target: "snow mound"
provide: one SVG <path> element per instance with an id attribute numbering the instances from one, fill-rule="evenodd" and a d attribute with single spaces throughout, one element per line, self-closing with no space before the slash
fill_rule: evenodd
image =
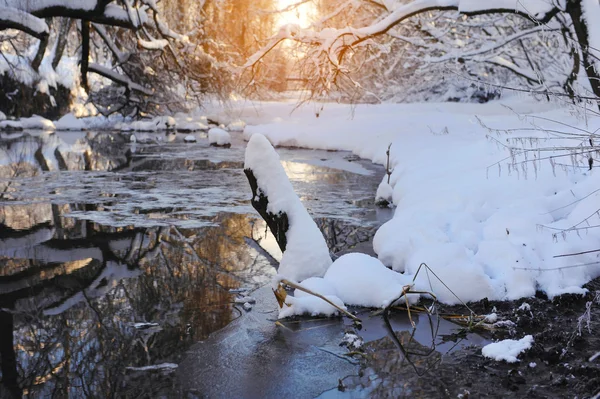
<path id="1" fill-rule="evenodd" d="M 184 137 L 184 142 L 189 143 L 193 143 L 197 142 L 197 138 L 193 135 L 188 135 Z"/>
<path id="2" fill-rule="evenodd" d="M 482 348 L 482 352 L 483 356 L 499 361 L 503 360 L 510 363 L 519 362 L 518 355 L 531 347 L 534 341 L 532 335 L 528 335 L 519 340 L 514 340 L 508 339 L 487 345 Z"/>
<path id="3" fill-rule="evenodd" d="M 245 128 L 246 124 L 244 121 L 238 119 L 228 124 L 227 129 L 232 132 L 243 132 Z"/>
<path id="4" fill-rule="evenodd" d="M 218 128 L 211 128 L 208 132 L 209 143 L 212 145 L 223 146 L 231 144 L 231 138 L 228 132 L 222 129 Z"/>
<path id="5" fill-rule="evenodd" d="M 54 122 L 56 129 L 60 131 L 73 130 L 84 130 L 86 126 L 84 122 L 80 119 L 76 118 L 72 113 L 68 113 L 59 119 L 59 120 Z"/>
<path id="6" fill-rule="evenodd" d="M 334 286 L 323 278 L 319 277 L 310 277 L 310 278 L 303 280 L 301 284 L 304 288 L 324 296 L 338 296 Z M 296 298 L 308 296 L 312 296 L 304 291 L 297 289 L 294 291 L 294 295 Z"/>
<path id="7" fill-rule="evenodd" d="M 323 279 L 332 287 L 332 292 L 340 298 L 345 304 L 350 305 L 379 308 L 388 306 L 390 302 L 399 296 L 405 285 L 411 284 L 410 278 L 387 268 L 377 258 L 361 253 L 349 253 L 338 258 L 328 269 Z M 409 301 L 413 303 L 418 300 L 419 295 L 409 295 Z"/>
<path id="8" fill-rule="evenodd" d="M 33 115 L 32 117 L 26 118 L 21 118 L 20 121 L 23 129 L 38 129 L 48 131 L 52 131 L 57 130 L 53 122 L 47 119 L 37 115 Z"/>
<path id="9" fill-rule="evenodd" d="M 0 121 L 2 121 L 6 120 L 6 116 L 1 110 L 0 112 Z"/>
<path id="10" fill-rule="evenodd" d="M 378 187 L 375 199 L 375 203 L 378 204 L 387 205 L 392 204 L 393 189 L 387 181 L 387 174 L 383 180 Z"/>
<path id="11" fill-rule="evenodd" d="M 322 277 L 332 263 L 327 245 L 319 229 L 297 196 L 280 162 L 279 156 L 264 135 L 254 134 L 248 143 L 245 155 L 245 169 L 251 169 L 258 182 L 259 189 L 269 200 L 267 211 L 275 214 L 286 213 L 289 221 L 289 228 L 286 234 L 287 246 L 280 263 L 279 276 L 297 282 L 312 277 Z"/>

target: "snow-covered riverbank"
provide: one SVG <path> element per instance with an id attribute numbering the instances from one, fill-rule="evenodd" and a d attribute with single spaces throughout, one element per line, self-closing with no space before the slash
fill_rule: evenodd
<path id="1" fill-rule="evenodd" d="M 307 105 L 290 114 L 295 104 L 272 103 L 242 107 L 230 112 L 248 123 L 244 134 L 247 139 L 254 133 L 264 134 L 274 145 L 347 150 L 378 163 L 385 164 L 387 146 L 392 143 L 391 152 L 393 199 L 396 209 L 394 218 L 380 228 L 375 238 L 374 248 L 382 262 L 398 271 L 414 274 L 423 261 L 463 300 L 472 301 L 484 298 L 507 300 L 534 295 L 537 290 L 544 290 L 549 296 L 582 292 L 581 285 L 600 274 L 600 263 L 595 252 L 565 257 L 559 255 L 597 250 L 600 230 L 586 227 L 598 224 L 597 210 L 599 178 L 595 168 L 589 169 L 589 149 L 575 156 L 569 151 L 549 152 L 542 149 L 550 147 L 588 145 L 600 121 L 588 115 L 573 116 L 568 110 L 555 105 L 514 98 L 508 101 L 483 104 L 398 104 L 346 106 L 342 105 Z M 442 301 L 452 303 L 457 300 L 439 283 L 432 281 L 434 290 Z M 541 150 L 518 156 L 519 148 L 538 146 Z M 424 289 L 429 284 L 423 272 L 418 279 Z M 581 135 L 568 140 L 563 137 L 573 134 Z M 514 146 L 513 158 L 507 146 Z M 540 138 L 537 143 L 528 137 Z M 504 130 L 499 132 L 487 128 Z"/>

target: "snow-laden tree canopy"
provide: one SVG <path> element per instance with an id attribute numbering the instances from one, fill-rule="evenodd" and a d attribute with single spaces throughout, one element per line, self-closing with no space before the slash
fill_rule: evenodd
<path id="1" fill-rule="evenodd" d="M 296 25 L 284 25 L 266 43 L 262 49 L 250 57 L 244 66 L 254 69 L 260 68 L 261 60 L 273 49 L 285 41 L 294 42 L 303 48 L 306 54 L 301 71 L 313 77 L 314 84 L 310 87 L 316 95 L 344 85 L 357 87 L 365 84 L 364 75 L 388 75 L 378 83 L 385 86 L 406 61 L 418 65 L 417 70 L 405 67 L 408 73 L 418 73 L 418 68 L 428 67 L 430 78 L 439 72 L 434 66 L 451 63 L 469 65 L 464 75 L 479 78 L 493 73 L 492 68 L 504 70 L 522 79 L 534 90 L 541 93 L 553 93 L 559 91 L 572 98 L 597 98 L 600 94 L 600 3 L 596 0 L 502 0 L 496 1 L 464 0 L 338 0 L 321 7 L 320 18 L 306 29 Z M 574 86 L 578 76 L 587 78 L 588 83 L 576 90 Z"/>
<path id="2" fill-rule="evenodd" d="M 265 37 L 271 33 L 275 14 L 263 11 L 274 8 L 274 0 L 241 1 L 225 0 L 0 0 L 0 79 L 10 78 L 38 93 L 49 93 L 52 103 L 64 103 L 64 99 L 55 100 L 57 83 L 73 90 L 82 87 L 89 93 L 89 99 L 101 113 L 158 113 L 175 111 L 192 101 L 199 101 L 204 94 L 215 95 L 228 94 L 233 86 L 235 67 L 258 48 L 255 37 Z M 3 109 L 5 113 L 11 114 L 11 109 Z"/>

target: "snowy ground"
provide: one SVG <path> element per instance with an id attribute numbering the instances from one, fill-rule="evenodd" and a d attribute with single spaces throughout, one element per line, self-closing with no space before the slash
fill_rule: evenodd
<path id="1" fill-rule="evenodd" d="M 387 147 L 391 142 L 393 201 L 396 208 L 394 218 L 379 229 L 373 246 L 383 264 L 411 277 L 423 261 L 464 301 L 484 299 L 508 300 L 535 295 L 536 290 L 544 290 L 550 297 L 566 293 L 581 293 L 583 284 L 600 274 L 600 263 L 595 252 L 569 257 L 555 257 L 559 255 L 598 249 L 600 230 L 586 228 L 597 224 L 599 176 L 595 169 L 588 171 L 587 155 L 576 159 L 582 163 L 574 167 L 572 157 L 564 156 L 550 161 L 548 152 L 533 152 L 512 162 L 509 151 L 502 145 L 530 146 L 530 141 L 512 139 L 533 136 L 544 139 L 537 144 L 541 147 L 589 142 L 585 132 L 594 132 L 600 125 L 600 120 L 582 115 L 576 116 L 554 104 L 537 103 L 521 98 L 486 104 L 409 104 L 361 105 L 354 108 L 341 105 L 309 105 L 292 112 L 294 103 L 254 104 L 230 110 L 229 117 L 247 122 L 244 134 L 247 139 L 254 133 L 264 134 L 275 145 L 347 150 L 378 163 L 385 164 Z M 433 290 L 445 303 L 456 303 L 456 298 L 433 278 Z M 549 130 L 584 134 L 580 141 L 559 139 Z M 487 127 L 499 129 L 520 129 L 509 133 L 489 131 L 478 122 L 478 116 Z M 421 288 L 428 288 L 427 278 L 423 272 L 416 278 Z"/>

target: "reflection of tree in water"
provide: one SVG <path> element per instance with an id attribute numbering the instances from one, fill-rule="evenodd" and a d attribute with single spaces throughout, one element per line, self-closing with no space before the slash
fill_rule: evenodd
<path id="1" fill-rule="evenodd" d="M 71 396 L 107 397 L 117 393 L 128 396 L 149 395 L 154 396 L 162 392 L 177 392 L 173 379 L 165 372 L 143 372 L 127 371 L 128 366 L 143 366 L 168 362 L 177 363 L 181 355 L 192 342 L 206 338 L 210 333 L 227 325 L 237 314 L 231 303 L 233 299 L 228 289 L 253 284 L 249 277 L 258 273 L 255 260 L 258 254 L 245 245 L 244 237 L 251 236 L 249 220 L 243 215 L 220 215 L 213 220 L 218 227 L 185 230 L 176 228 L 137 229 L 111 228 L 81 221 L 61 229 L 62 233 L 35 245 L 30 254 L 44 254 L 45 259 L 35 259 L 35 255 L 21 259 L 0 258 L 9 268 L 2 268 L 0 275 L 0 305 L 11 310 L 2 314 L 3 321 L 10 319 L 14 321 L 14 343 L 9 336 L 3 322 L 2 349 L 3 382 L 5 390 L 15 392 L 14 371 L 19 371 L 18 387 L 25 394 L 62 397 Z M 78 268 L 69 262 L 47 261 L 49 257 L 77 257 L 80 253 L 89 254 L 95 259 L 80 259 Z M 146 329 L 134 328 L 134 322 L 151 322 L 159 325 Z M 16 365 L 11 366 L 9 349 L 16 348 Z M 19 286 L 24 280 L 27 288 Z M 248 267 L 254 268 L 249 274 Z"/>

